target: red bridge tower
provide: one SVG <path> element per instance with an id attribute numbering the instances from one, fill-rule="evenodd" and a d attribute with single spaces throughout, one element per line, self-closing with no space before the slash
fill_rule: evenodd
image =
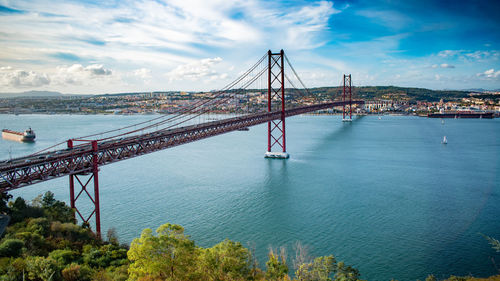
<path id="1" fill-rule="evenodd" d="M 101 238 L 100 209 L 99 195 L 98 162 L 98 144 L 96 140 L 89 141 L 92 146 L 92 166 L 90 171 L 72 173 L 69 175 L 70 197 L 70 203 L 71 207 L 75 212 L 75 219 L 77 213 L 84 223 L 84 224 L 90 227 L 90 219 L 95 216 L 96 227 L 95 232 L 98 237 Z M 88 217 L 84 217 L 76 206 L 76 202 L 84 192 L 91 201 L 94 206 L 94 209 Z M 73 149 L 73 141 L 82 141 L 86 142 L 86 140 L 75 140 L 71 139 L 67 141 L 68 148 Z M 93 181 L 94 188 L 93 192 L 93 196 L 89 193 L 88 186 L 91 181 Z M 75 197 L 75 178 L 81 189 Z M 83 178 L 88 175 L 89 175 L 88 180 Z"/>
<path id="2" fill-rule="evenodd" d="M 268 52 L 268 112 L 271 112 L 279 110 L 281 111 L 281 118 L 278 120 L 273 120 L 268 122 L 268 148 L 265 154 L 265 158 L 274 158 L 285 159 L 289 157 L 289 155 L 286 151 L 285 115 L 285 88 L 284 81 L 285 77 L 284 68 L 284 51 L 282 50 L 278 53 L 272 53 L 270 49 Z M 272 147 L 276 145 L 283 151 L 275 152 L 272 151 Z M 272 100 L 277 101 L 273 107 Z"/>
<path id="3" fill-rule="evenodd" d="M 344 101 L 343 110 L 343 117 L 342 121 L 345 122 L 351 122 L 352 120 L 352 102 L 351 81 L 351 74 L 347 75 L 343 74 L 343 103 Z M 346 100 L 347 97 L 349 102 L 348 107 L 349 107 L 347 110 L 347 105 L 345 104 Z"/>

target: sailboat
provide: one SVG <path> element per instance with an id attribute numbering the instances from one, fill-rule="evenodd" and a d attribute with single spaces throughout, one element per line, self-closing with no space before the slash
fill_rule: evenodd
<path id="1" fill-rule="evenodd" d="M 447 144 L 447 140 L 446 136 L 444 136 L 442 142 L 442 144 Z"/>

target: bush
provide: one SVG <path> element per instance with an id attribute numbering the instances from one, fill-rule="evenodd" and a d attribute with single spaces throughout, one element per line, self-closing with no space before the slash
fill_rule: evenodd
<path id="1" fill-rule="evenodd" d="M 28 231 L 39 234 L 40 235 L 45 237 L 49 234 L 50 230 L 50 221 L 46 218 L 43 217 L 39 218 L 33 218 L 28 221 L 27 227 Z"/>
<path id="2" fill-rule="evenodd" d="M 11 221 L 10 223 L 12 224 L 23 221 L 27 218 L 33 218 L 42 217 L 44 216 L 44 212 L 42 208 L 30 206 L 26 204 L 26 201 L 20 197 L 19 197 L 13 202 L 9 202 L 9 204 L 11 215 Z"/>
<path id="3" fill-rule="evenodd" d="M 26 249 L 27 249 L 27 254 L 31 255 L 44 256 L 48 253 L 48 248 L 49 246 L 44 238 L 38 234 L 29 232 L 19 232 L 15 234 L 15 238 L 19 239 L 23 241 Z"/>
<path id="4" fill-rule="evenodd" d="M 29 279 L 34 280 L 41 280 L 45 281 L 52 280 L 60 280 L 60 274 L 59 268 L 57 264 L 53 259 L 49 258 L 35 256 L 35 257 L 30 256 L 26 258 L 26 268 L 27 274 Z"/>
<path id="5" fill-rule="evenodd" d="M 92 277 L 93 272 L 90 268 L 84 265 L 74 264 L 69 265 L 64 269 L 62 271 L 62 276 L 65 281 L 88 281 L 92 280 L 91 275 Z"/>
<path id="6" fill-rule="evenodd" d="M 16 239 L 5 239 L 0 246 L 0 257 L 17 257 L 21 254 L 24 243 L 22 240 Z"/>
<path id="7" fill-rule="evenodd" d="M 77 260 L 78 258 L 78 253 L 71 250 L 64 249 L 64 250 L 59 249 L 53 251 L 49 254 L 49 258 L 51 258 L 56 261 L 59 265 L 67 265 Z"/>

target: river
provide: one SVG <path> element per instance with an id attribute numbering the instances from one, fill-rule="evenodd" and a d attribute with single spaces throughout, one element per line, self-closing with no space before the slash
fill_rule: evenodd
<path id="1" fill-rule="evenodd" d="M 267 144 L 266 125 L 251 127 L 249 131 L 237 131 L 102 167 L 100 171 L 102 231 L 114 227 L 121 241 L 128 243 L 145 228 L 155 229 L 165 222 L 180 224 L 199 246 L 209 247 L 227 238 L 255 246 L 260 265 L 265 266 L 267 248 L 285 246 L 292 258 L 294 244 L 298 241 L 309 247 L 311 254 L 315 256 L 331 254 L 360 270 L 363 280 L 423 280 L 429 273 L 443 279 L 451 274 L 485 276 L 496 273 L 490 257 L 495 257 L 500 265 L 500 257 L 479 233 L 500 238 L 500 119 L 447 119 L 443 125 L 440 119 L 399 116 L 368 116 L 357 118 L 351 123 L 342 123 L 340 116 L 316 116 L 304 115 L 287 119 L 287 147 L 291 157 L 287 160 L 267 159 L 263 157 Z M 153 116 L 72 115 L 0 115 L 0 127 L 23 130 L 30 126 L 37 132 L 37 143 L 27 144 L 0 140 L 0 159 L 28 154 L 69 138 L 118 127 L 149 119 Z M 13 195 L 30 199 L 48 190 L 54 192 L 57 198 L 69 202 L 68 176 L 16 190 Z M 89 210 L 88 200 L 77 203 L 84 210 Z M 440 144 L 446 134 L 448 145 Z"/>

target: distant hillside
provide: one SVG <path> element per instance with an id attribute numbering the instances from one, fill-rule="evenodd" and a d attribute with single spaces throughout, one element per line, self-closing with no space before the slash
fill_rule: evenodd
<path id="1" fill-rule="evenodd" d="M 366 86 L 357 88 L 357 94 L 362 97 L 367 98 L 371 98 L 378 97 L 376 98 L 399 99 L 405 99 L 416 101 L 428 101 L 433 102 L 442 99 L 446 101 L 457 100 L 468 96 L 471 91 L 443 90 L 433 90 L 421 88 L 413 88 L 390 86 Z"/>
<path id="2" fill-rule="evenodd" d="M 433 90 L 421 88 L 414 88 L 391 86 L 362 86 L 353 88 L 353 98 L 374 99 L 390 99 L 416 101 L 438 101 L 442 99 L 446 101 L 457 100 L 468 96 L 471 91 L 443 90 Z M 329 95 L 340 96 L 342 92 L 342 87 L 323 87 L 319 88 L 308 89 L 311 94 L 327 93 Z"/>
<path id="3" fill-rule="evenodd" d="M 63 96 L 63 94 L 59 92 L 45 91 L 24 91 L 26 92 L 12 93 L 0 93 L 0 98 L 4 98 L 23 97 L 56 97 Z"/>

